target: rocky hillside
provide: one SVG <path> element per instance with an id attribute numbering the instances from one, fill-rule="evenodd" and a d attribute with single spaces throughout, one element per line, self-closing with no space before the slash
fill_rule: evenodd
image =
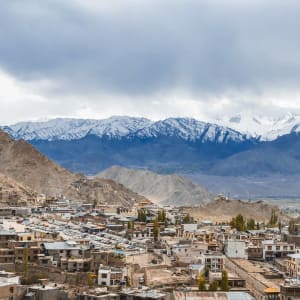
<path id="1" fill-rule="evenodd" d="M 52 196 L 63 194 L 67 198 L 84 201 L 122 205 L 133 205 L 135 201 L 145 200 L 145 198 L 110 180 L 98 179 L 88 179 L 84 176 L 79 174 L 74 174 L 54 163 L 43 155 L 32 146 L 23 140 L 15 141 L 6 133 L 0 130 L 0 172 L 7 176 L 37 192 Z"/>
<path id="2" fill-rule="evenodd" d="M 195 183 L 191 180 L 175 174 L 167 175 L 162 175 L 143 169 L 130 169 L 117 166 L 114 166 L 98 174 L 97 177 L 111 179 L 122 184 L 128 188 L 146 197 L 156 203 L 174 205 L 178 206 L 183 205 L 197 205 L 208 202 L 213 199 L 213 195 L 204 188 Z"/>
<path id="3" fill-rule="evenodd" d="M 270 219 L 272 209 L 276 210 L 278 215 L 282 218 L 286 217 L 281 212 L 278 207 L 268 204 L 262 201 L 250 202 L 246 202 L 238 200 L 232 200 L 218 199 L 199 207 L 187 208 L 186 207 L 185 212 L 188 213 L 197 220 L 210 220 L 215 222 L 228 221 L 238 214 L 241 214 L 247 218 L 247 219 L 252 218 L 258 221 L 267 223 Z"/>
<path id="4" fill-rule="evenodd" d="M 19 183 L 5 175 L 0 173 L 0 206 L 5 206 L 9 205 L 14 206 L 14 205 L 18 206 L 23 205 L 29 202 L 33 202 L 34 201 L 36 197 L 36 193 L 31 189 Z"/>

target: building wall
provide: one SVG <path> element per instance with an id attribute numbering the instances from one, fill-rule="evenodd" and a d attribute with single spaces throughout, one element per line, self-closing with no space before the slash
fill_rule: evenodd
<path id="1" fill-rule="evenodd" d="M 248 259 L 247 250 L 245 241 L 235 240 L 227 240 L 225 246 L 225 254 L 229 257 L 231 258 L 235 258 Z"/>

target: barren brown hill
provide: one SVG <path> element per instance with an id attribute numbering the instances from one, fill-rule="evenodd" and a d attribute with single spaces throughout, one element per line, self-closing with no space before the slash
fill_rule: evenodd
<path id="1" fill-rule="evenodd" d="M 115 183 L 111 180 L 97 179 L 88 179 L 84 176 L 79 174 L 74 174 L 56 164 L 43 155 L 32 146 L 23 140 L 17 141 L 13 140 L 8 134 L 0 130 L 0 172 L 10 177 L 16 181 L 25 185 L 37 192 L 51 196 L 62 195 L 70 199 L 107 204 L 105 203 L 120 205 L 133 205 L 135 201 L 145 200 L 145 198 L 131 191 L 120 184 Z"/>
<path id="2" fill-rule="evenodd" d="M 26 204 L 29 202 L 34 202 L 36 198 L 36 193 L 31 189 L 19 183 L 5 175 L 1 173 L 0 174 L 0 206 L 5 206 L 10 205 L 12 206 L 17 205 L 17 206 Z"/>
<path id="3" fill-rule="evenodd" d="M 232 200 L 218 199 L 206 204 L 199 207 L 187 208 L 184 209 L 185 212 L 190 214 L 196 221 L 208 220 L 215 221 L 213 222 L 229 221 L 238 214 L 241 214 L 248 219 L 252 218 L 257 221 L 263 222 L 267 222 L 270 220 L 272 209 L 275 209 L 278 215 L 282 218 L 287 218 L 282 213 L 278 207 L 268 204 L 262 201 L 250 202 L 246 202 L 239 200 Z"/>
<path id="4" fill-rule="evenodd" d="M 185 177 L 174 174 L 159 174 L 143 169 L 131 169 L 118 166 L 113 166 L 96 175 L 96 178 L 106 178 L 111 179 L 122 184 L 128 188 L 146 197 L 155 203 L 166 205 L 174 205 L 179 206 L 186 205 L 199 205 L 211 201 L 215 197 L 204 188 Z"/>

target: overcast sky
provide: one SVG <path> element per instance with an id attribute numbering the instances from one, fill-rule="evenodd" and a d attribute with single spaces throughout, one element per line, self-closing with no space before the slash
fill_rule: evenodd
<path id="1" fill-rule="evenodd" d="M 79 0 L 10 0 L 1 2 L 0 18 L 0 124 L 10 124 L 21 120 L 50 118 L 60 116 L 88 118 L 104 118 L 113 115 L 124 115 L 141 116 L 156 119 L 172 116 L 187 116 L 207 120 L 227 114 L 249 111 L 262 114 L 275 115 L 288 111 L 300 113 L 300 1 L 276 0 L 245 0 L 241 1 L 219 0 Z"/>

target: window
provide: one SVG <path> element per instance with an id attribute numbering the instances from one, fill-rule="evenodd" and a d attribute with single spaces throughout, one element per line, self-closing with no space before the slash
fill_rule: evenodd
<path id="1" fill-rule="evenodd" d="M 102 273 L 101 278 L 107 278 L 107 274 L 103 274 Z"/>

